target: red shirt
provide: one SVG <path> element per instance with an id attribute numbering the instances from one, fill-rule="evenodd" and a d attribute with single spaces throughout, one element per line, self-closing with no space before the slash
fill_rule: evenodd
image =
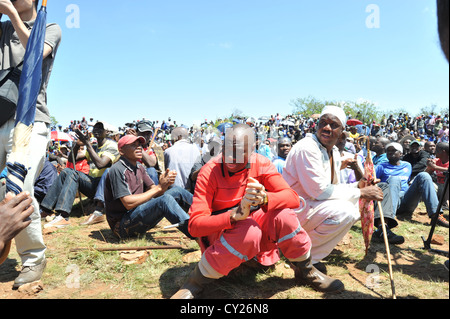
<path id="1" fill-rule="evenodd" d="M 291 189 L 271 161 L 265 157 L 259 154 L 253 153 L 250 159 L 251 164 L 249 168 L 230 176 L 227 170 L 222 164 L 222 156 L 220 155 L 212 159 L 206 164 L 202 168 L 198 176 L 193 202 L 190 208 L 189 232 L 195 237 L 203 237 L 211 235 L 233 227 L 228 213 L 223 213 L 216 216 L 211 213 L 237 206 L 245 194 L 248 177 L 252 177 L 259 181 L 265 188 L 268 195 L 268 204 L 262 207 L 263 212 L 288 208 L 296 209 L 300 206 L 299 197 L 295 191 Z"/>
<path id="2" fill-rule="evenodd" d="M 442 171 L 436 170 L 437 182 L 439 184 L 444 184 L 445 180 L 444 172 Z M 441 159 L 438 158 L 436 161 L 436 166 L 442 167 L 449 168 L 449 161 L 447 161 L 444 165 L 441 160 Z"/>
<path id="3" fill-rule="evenodd" d="M 85 159 L 82 160 L 77 162 L 76 163 L 76 171 L 79 171 L 84 173 L 87 175 L 89 174 L 90 168 L 88 161 Z M 67 168 L 72 168 L 73 170 L 73 163 L 69 161 L 68 161 L 66 165 Z"/>

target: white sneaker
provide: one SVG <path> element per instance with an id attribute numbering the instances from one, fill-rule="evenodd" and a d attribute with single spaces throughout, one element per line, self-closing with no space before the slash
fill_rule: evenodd
<path id="1" fill-rule="evenodd" d="M 44 225 L 44 228 L 52 228 L 50 227 L 62 228 L 66 227 L 70 225 L 70 222 L 66 219 L 60 215 L 58 215 L 50 222 Z"/>

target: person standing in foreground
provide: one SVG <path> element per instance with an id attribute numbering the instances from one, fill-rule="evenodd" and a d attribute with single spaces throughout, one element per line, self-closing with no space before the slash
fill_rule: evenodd
<path id="1" fill-rule="evenodd" d="M 17 288 L 24 284 L 40 280 L 46 265 L 45 253 L 46 247 L 43 240 L 38 202 L 34 196 L 34 183 L 41 171 L 45 162 L 46 150 L 50 132 L 50 117 L 47 105 L 47 89 L 55 58 L 61 39 L 61 28 L 56 24 L 47 24 L 43 57 L 41 89 L 37 100 L 35 121 L 30 142 L 30 167 L 24 183 L 24 191 L 29 192 L 33 201 L 34 212 L 31 216 L 31 224 L 15 237 L 15 241 L 18 253 L 21 259 L 23 267 L 12 288 Z M 23 60 L 29 37 L 37 16 L 38 0 L 19 0 L 12 2 L 8 0 L 0 0 L 0 13 L 9 17 L 9 21 L 1 22 L 0 53 L 0 68 L 5 69 L 18 66 Z M 15 123 L 14 116 L 0 127 L 0 172 L 5 167 L 7 159 L 12 149 L 12 142 Z"/>
<path id="2" fill-rule="evenodd" d="M 287 158 L 283 176 L 291 188 L 306 200 L 306 210 L 297 215 L 301 224 L 308 234 L 312 242 L 311 257 L 313 262 L 322 272 L 326 271 L 325 266 L 320 261 L 329 255 L 334 248 L 342 239 L 356 221 L 360 218 L 359 207 L 359 198 L 379 201 L 383 200 L 383 192 L 379 187 L 372 185 L 367 185 L 364 179 L 352 184 L 344 184 L 340 183 L 341 158 L 336 143 L 343 133 L 346 120 L 345 112 L 340 108 L 335 106 L 325 106 L 319 119 L 318 130 L 315 135 L 308 136 L 298 142 L 292 149 Z"/>
<path id="3" fill-rule="evenodd" d="M 280 260 L 280 250 L 292 265 L 297 282 L 308 285 L 321 292 L 338 292 L 344 288 L 343 282 L 331 278 L 320 272 L 312 266 L 310 254 L 311 242 L 307 234 L 300 224 L 293 209 L 300 206 L 299 196 L 288 186 L 269 159 L 255 152 L 255 139 L 254 132 L 247 124 L 238 124 L 226 132 L 222 153 L 205 164 L 198 176 L 192 205 L 190 210 L 189 231 L 193 236 L 198 238 L 202 253 L 202 258 L 182 288 L 173 295 L 171 299 L 194 299 L 203 291 L 205 286 L 220 278 L 225 276 L 245 262 L 255 260 L 263 266 L 270 266 Z"/>

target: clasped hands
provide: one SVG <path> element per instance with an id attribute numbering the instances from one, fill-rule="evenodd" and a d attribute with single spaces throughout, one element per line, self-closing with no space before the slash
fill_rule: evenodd
<path id="1" fill-rule="evenodd" d="M 231 221 L 238 221 L 246 219 L 249 215 L 251 211 L 251 206 L 259 206 L 267 204 L 267 193 L 264 186 L 257 181 L 256 179 L 249 177 L 244 197 L 243 197 L 239 206 L 235 209 L 230 212 L 230 217 Z"/>
<path id="2" fill-rule="evenodd" d="M 177 173 L 176 171 L 172 171 L 168 169 L 166 169 L 166 171 L 164 173 L 160 175 L 159 182 L 161 186 L 164 191 L 168 189 L 170 186 L 174 184 L 176 179 Z"/>

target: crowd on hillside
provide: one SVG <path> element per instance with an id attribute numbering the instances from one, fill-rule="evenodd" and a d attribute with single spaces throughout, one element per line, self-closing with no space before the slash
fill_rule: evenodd
<path id="1" fill-rule="evenodd" d="M 360 217 L 355 205 L 345 208 L 346 203 L 360 197 L 382 201 L 385 212 L 387 237 L 390 244 L 402 244 L 405 239 L 391 230 L 398 224 L 395 216 L 405 210 L 414 211 L 421 198 L 431 219 L 435 213 L 440 198 L 444 198 L 437 224 L 448 229 L 449 224 L 442 212 L 448 209 L 448 190 L 444 193 L 449 161 L 448 131 L 448 114 L 411 117 L 407 114 L 391 115 L 377 123 L 364 124 L 356 118 L 347 117 L 341 108 L 331 106 L 343 113 L 335 123 L 325 115 L 306 117 L 298 115 L 264 117 L 260 118 L 236 118 L 229 121 L 204 122 L 198 126 L 179 125 L 170 119 L 161 122 L 142 119 L 116 128 L 102 119 L 74 120 L 66 127 L 59 126 L 52 128 L 52 138 L 49 143 L 45 165 L 35 184 L 34 194 L 40 205 L 41 215 L 46 221 L 43 228 L 63 228 L 71 225 L 69 219 L 75 199 L 82 194 L 91 199 L 94 207 L 82 225 L 91 225 L 106 221 L 115 235 L 122 239 L 144 234 L 165 217 L 189 238 L 196 239 L 198 233 L 190 225 L 189 209 L 193 203 L 194 193 L 201 197 L 208 193 L 209 188 L 218 187 L 207 177 L 210 169 L 203 170 L 204 165 L 210 167 L 220 158 L 227 158 L 225 147 L 229 130 L 242 139 L 240 131 L 250 129 L 243 141 L 246 146 L 254 137 L 256 162 L 235 170 L 241 155 L 244 160 L 246 150 L 238 147 L 238 137 L 231 143 L 233 163 L 226 168 L 231 179 L 240 172 L 252 170 L 252 166 L 266 165 L 273 163 L 271 176 L 278 176 L 266 185 L 289 197 L 298 193 L 289 205 L 295 206 L 299 198 L 307 198 L 316 187 L 296 188 L 301 184 L 316 183 L 319 176 L 327 184 L 331 173 L 332 183 L 320 194 L 336 193 L 342 209 L 336 213 L 351 219 L 339 226 L 344 230 L 326 231 L 316 239 L 312 228 L 309 236 L 295 232 L 297 240 L 316 243 L 310 250 L 316 257 L 302 256 L 308 261 L 296 263 L 299 269 L 308 273 L 321 270 L 326 273 L 320 260 L 327 255 L 342 236 Z M 234 214 L 230 216 L 232 222 L 243 221 L 238 216 L 247 195 L 259 207 L 268 205 L 268 192 L 257 180 L 250 180 L 254 188 L 251 196 L 247 194 Z M 377 186 L 367 186 L 351 198 L 346 199 L 356 186 L 360 188 L 365 179 L 364 166 L 369 154 L 381 183 Z M 308 284 L 323 292 L 343 290 L 342 282 L 325 276 L 318 282 L 307 278 Z M 375 226 L 378 230 L 373 233 L 373 240 L 383 241 L 383 235 L 375 207 Z M 282 218 L 290 221 L 289 227 L 295 230 L 296 217 L 290 213 Z M 326 144 L 337 129 L 342 129 L 341 135 L 333 137 L 332 145 Z M 350 188 L 342 193 L 337 185 L 346 185 Z M 216 279 L 222 277 L 211 268 L 202 271 L 212 271 Z M 306 152 L 307 158 L 298 158 L 299 151 Z M 229 208 L 212 214 L 222 216 Z M 197 269 L 192 275 L 204 279 Z M 324 164 L 330 155 L 334 164 Z M 232 199 L 224 196 L 222 203 L 229 203 Z M 182 288 L 176 297 L 185 297 Z M 301 221 L 307 230 L 309 221 Z M 306 254 L 299 247 L 296 254 Z M 215 229 L 213 223 L 204 229 Z M 212 267 L 204 260 L 203 267 Z M 345 119 L 345 125 L 341 128 L 339 123 Z M 290 242 L 289 248 L 299 245 Z M 299 162 L 304 164 L 292 170 Z M 221 174 L 226 177 L 224 165 Z M 207 248 L 199 241 L 202 250 Z M 315 147 L 318 153 L 313 155 Z"/>
<path id="2" fill-rule="evenodd" d="M 66 166 L 73 167 L 68 159 L 71 148 L 77 138 L 76 129 L 89 136 L 93 145 L 97 144 L 96 137 L 92 134 L 93 128 L 97 122 L 104 123 L 107 134 L 107 138 L 118 142 L 121 137 L 131 132 L 135 134 L 139 125 L 145 127 L 145 131 L 151 134 L 146 136 L 152 143 L 153 154 L 159 155 L 160 167 L 164 158 L 164 151 L 174 144 L 171 134 L 176 127 L 186 128 L 187 134 L 186 139 L 198 148 L 201 155 L 209 153 L 208 144 L 215 139 L 223 139 L 226 128 L 238 123 L 246 123 L 254 129 L 257 139 L 256 150 L 273 161 L 279 158 L 278 140 L 283 137 L 288 138 L 292 146 L 308 134 L 313 134 L 317 131 L 318 115 L 306 116 L 295 114 L 281 116 L 277 113 L 276 115 L 264 116 L 257 119 L 238 117 L 232 119 L 211 121 L 205 120 L 199 125 L 187 126 L 169 118 L 163 121 L 142 119 L 126 123 L 121 127 L 115 127 L 103 119 L 97 119 L 84 117 L 80 120 L 73 120 L 66 125 L 56 125 L 52 127 L 52 136 L 48 149 L 48 160 L 56 167 L 58 175 Z M 448 114 L 433 114 L 414 116 L 403 113 L 397 115 L 391 114 L 387 116 L 383 115 L 379 123 L 363 123 L 358 120 L 358 113 L 353 119 L 348 113 L 347 138 L 347 150 L 361 155 L 362 163 L 367 153 L 367 145 L 365 137 L 384 137 L 391 141 L 400 143 L 403 147 L 403 154 L 408 155 L 412 141 L 418 141 L 424 151 L 428 151 L 431 157 L 435 157 L 434 151 L 430 151 L 437 143 L 444 142 L 448 143 L 449 137 L 449 119 Z M 83 163 L 83 172 L 89 174 L 89 166 L 86 159 Z M 0 176 L 4 184 L 6 173 L 6 167 Z M 376 155 L 373 149 L 371 154 Z"/>

